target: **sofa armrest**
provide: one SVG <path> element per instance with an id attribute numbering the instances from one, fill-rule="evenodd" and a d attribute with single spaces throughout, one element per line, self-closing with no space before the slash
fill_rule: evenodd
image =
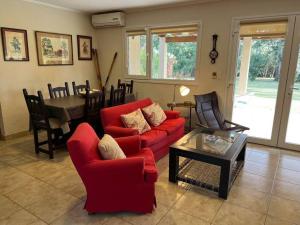
<path id="1" fill-rule="evenodd" d="M 115 126 L 108 126 L 104 128 L 106 133 L 111 135 L 113 137 L 122 137 L 129 136 L 138 135 L 138 130 L 130 128 L 127 128 Z"/>
<path id="2" fill-rule="evenodd" d="M 115 138 L 116 141 L 119 145 L 127 157 L 133 154 L 138 153 L 141 149 L 141 142 L 140 137 L 139 135 L 135 135 L 133 136 L 123 137 Z"/>
<path id="3" fill-rule="evenodd" d="M 181 112 L 177 111 L 166 110 L 164 111 L 167 117 L 167 119 L 175 119 L 180 117 L 180 113 Z"/>
<path id="4" fill-rule="evenodd" d="M 84 178 L 90 182 L 95 184 L 95 182 L 100 183 L 98 182 L 105 183 L 113 184 L 122 183 L 140 183 L 144 182 L 144 158 L 140 157 L 134 157 L 132 158 L 121 159 L 109 160 L 98 160 L 88 164 L 81 170 L 84 171 Z"/>

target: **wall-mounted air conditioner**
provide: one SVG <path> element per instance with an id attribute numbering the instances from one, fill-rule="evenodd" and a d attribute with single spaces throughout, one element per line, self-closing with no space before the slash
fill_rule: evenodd
<path id="1" fill-rule="evenodd" d="M 125 13 L 121 12 L 115 12 L 113 13 L 106 13 L 94 15 L 92 17 L 92 25 L 97 28 L 105 27 L 120 26 L 125 26 Z"/>

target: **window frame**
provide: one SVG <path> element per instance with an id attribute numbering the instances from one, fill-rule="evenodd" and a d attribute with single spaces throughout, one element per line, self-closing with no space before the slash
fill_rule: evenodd
<path id="1" fill-rule="evenodd" d="M 192 85 L 197 83 L 199 74 L 200 55 L 202 36 L 202 25 L 201 21 L 188 21 L 190 22 L 178 23 L 171 23 L 159 24 L 148 26 L 140 26 L 126 27 L 123 29 L 124 49 L 124 67 L 123 65 L 124 71 L 124 78 L 130 80 L 136 80 L 142 82 L 157 83 L 180 84 L 185 84 Z M 173 79 L 153 79 L 152 76 L 152 64 L 151 66 L 152 60 L 152 40 L 151 29 L 174 27 L 187 26 L 191 26 L 194 25 L 198 27 L 197 38 L 196 60 L 195 71 L 195 80 Z M 146 65 L 146 76 L 142 75 L 132 75 L 128 74 L 128 45 L 127 36 L 128 38 L 127 32 L 131 32 L 137 30 L 145 30 L 146 36 L 146 54 L 147 58 Z"/>

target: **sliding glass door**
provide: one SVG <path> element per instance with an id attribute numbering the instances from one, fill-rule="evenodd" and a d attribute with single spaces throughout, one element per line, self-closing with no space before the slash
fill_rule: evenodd
<path id="1" fill-rule="evenodd" d="M 250 129 L 247 133 L 251 142 L 281 147 L 296 149 L 300 149 L 300 139 L 297 134 L 297 130 L 300 123 L 300 55 L 299 51 L 300 41 L 300 17 L 296 16 L 288 16 L 284 17 L 264 18 L 249 20 L 240 20 L 236 23 L 235 36 L 232 48 L 237 54 L 233 55 L 232 66 L 235 68 L 230 71 L 234 74 L 229 82 L 227 104 L 232 105 L 232 110 L 228 113 L 232 118 L 233 121 L 249 127 Z"/>
<path id="2" fill-rule="evenodd" d="M 296 18 L 291 55 L 291 61 L 290 59 L 288 78 L 286 83 L 285 100 L 283 106 L 283 111 L 280 130 L 278 143 L 279 147 L 300 150 L 300 137 L 299 133 L 300 121 L 300 16 L 297 16 Z"/>

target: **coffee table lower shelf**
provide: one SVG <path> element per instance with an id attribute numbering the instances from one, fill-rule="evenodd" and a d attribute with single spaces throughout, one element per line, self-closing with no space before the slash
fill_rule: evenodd
<path id="1" fill-rule="evenodd" d="M 200 187 L 201 188 L 214 192 L 219 193 L 219 182 L 210 182 L 208 179 L 205 179 L 205 176 L 211 180 L 217 180 L 219 181 L 220 177 L 218 177 L 220 175 L 220 167 L 207 164 L 202 162 L 196 161 L 189 159 L 185 159 L 179 166 L 179 170 L 177 175 L 176 176 L 176 180 Z M 233 166 L 231 175 L 230 186 L 231 187 L 244 164 L 244 161 L 236 161 Z M 197 171 L 198 173 L 202 173 L 202 176 L 201 176 L 197 178 L 196 179 L 195 174 L 191 174 L 190 171 L 193 170 L 193 165 L 194 167 L 196 166 L 192 164 L 202 164 L 206 165 L 202 167 L 204 167 L 206 171 L 204 172 L 206 173 L 203 177 L 203 171 L 199 170 Z M 216 177 L 210 177 L 214 174 Z M 219 171 L 216 172 L 216 170 L 219 170 Z M 211 170 L 215 170 L 214 172 Z"/>

